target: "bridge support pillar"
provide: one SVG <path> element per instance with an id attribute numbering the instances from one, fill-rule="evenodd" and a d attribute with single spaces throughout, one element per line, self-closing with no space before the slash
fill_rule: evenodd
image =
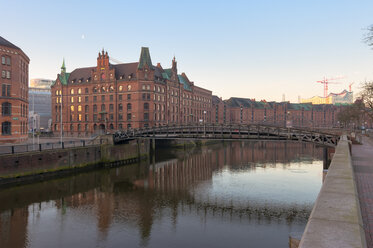
<path id="1" fill-rule="evenodd" d="M 330 160 L 328 155 L 329 153 L 328 154 L 328 149 L 327 147 L 323 147 L 323 170 L 326 171 L 328 170 L 330 164 Z"/>

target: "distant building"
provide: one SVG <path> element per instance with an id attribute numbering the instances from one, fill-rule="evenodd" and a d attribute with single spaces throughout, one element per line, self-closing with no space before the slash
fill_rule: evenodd
<path id="1" fill-rule="evenodd" d="M 39 78 L 35 79 L 30 79 L 30 86 L 28 87 L 33 88 L 46 89 L 50 89 L 51 86 L 53 82 L 53 80 L 48 79 L 44 79 Z"/>
<path id="2" fill-rule="evenodd" d="M 44 85 L 40 85 L 36 84 L 37 88 L 35 87 L 30 87 L 29 90 L 29 129 L 34 129 L 37 131 L 43 130 L 48 131 L 50 130 L 49 121 L 52 117 L 51 112 L 51 95 L 50 88 L 45 87 Z M 51 79 L 47 81 L 52 81 Z M 46 82 L 47 80 L 42 81 Z M 34 121 L 39 120 L 36 122 Z M 37 123 L 38 125 L 34 124 Z"/>
<path id="3" fill-rule="evenodd" d="M 311 98 L 305 99 L 301 99 L 301 103 L 324 104 L 331 104 L 335 105 L 342 104 L 352 104 L 353 102 L 353 92 L 349 92 L 346 90 L 345 90 L 340 93 L 331 93 L 326 97 L 315 96 Z"/>
<path id="4" fill-rule="evenodd" d="M 30 59 L 28 57 L 21 49 L 0 36 L 0 69 L 1 73 L 0 82 L 1 91 L 0 100 L 1 111 L 0 120 L 1 130 L 0 143 L 12 143 L 25 141 L 27 139 L 28 121 L 28 78 L 29 72 L 28 68 Z"/>

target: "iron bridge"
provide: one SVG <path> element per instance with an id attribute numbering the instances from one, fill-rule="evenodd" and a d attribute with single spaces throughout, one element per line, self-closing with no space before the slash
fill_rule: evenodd
<path id="1" fill-rule="evenodd" d="M 335 147 L 340 139 L 339 135 L 319 131 L 310 129 L 292 128 L 288 128 L 276 126 L 251 124 L 247 125 L 234 124 L 228 125 L 206 124 L 197 124 L 193 125 L 171 125 L 146 128 L 134 129 L 116 132 L 113 134 L 115 143 L 119 143 L 138 138 L 167 139 L 203 139 L 236 140 L 291 140 L 309 142 L 325 146 Z"/>

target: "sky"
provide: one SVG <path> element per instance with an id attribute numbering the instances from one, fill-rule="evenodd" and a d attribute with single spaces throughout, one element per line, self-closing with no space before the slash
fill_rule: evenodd
<path id="1" fill-rule="evenodd" d="M 218 0 L 158 1 L 95 0 L 85 1 L 42 1 L 0 0 L 1 14 L 0 36 L 20 47 L 31 59 L 29 67 L 30 78 L 45 78 L 55 80 L 65 57 L 67 72 L 82 67 L 95 66 L 98 52 L 103 49 L 108 50 L 109 56 L 124 63 L 138 61 L 141 47 L 149 47 L 153 64 L 160 62 L 164 69 L 171 67 L 172 57 L 176 57 L 179 72 L 185 72 L 190 80 L 197 85 L 210 90 L 221 98 L 237 97 L 254 98 L 258 100 L 281 101 L 284 93 L 287 101 L 298 102 L 298 97 L 307 98 L 317 95 L 323 96 L 323 85 L 315 82 L 325 78 L 344 77 L 335 81 L 340 84 L 329 84 L 330 92 L 338 93 L 348 88 L 348 84 L 354 82 L 352 89 L 355 93 L 360 90 L 359 85 L 365 81 L 373 80 L 373 50 L 362 41 L 367 27 L 373 24 L 372 10 L 373 1 L 353 0 L 318 0 L 306 1 L 292 0 L 222 1 Z"/>

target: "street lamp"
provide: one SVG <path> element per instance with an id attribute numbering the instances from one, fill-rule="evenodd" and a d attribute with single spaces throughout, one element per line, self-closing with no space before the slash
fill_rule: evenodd
<path id="1" fill-rule="evenodd" d="M 204 115 L 204 136 L 206 136 L 206 110 L 203 111 Z"/>

